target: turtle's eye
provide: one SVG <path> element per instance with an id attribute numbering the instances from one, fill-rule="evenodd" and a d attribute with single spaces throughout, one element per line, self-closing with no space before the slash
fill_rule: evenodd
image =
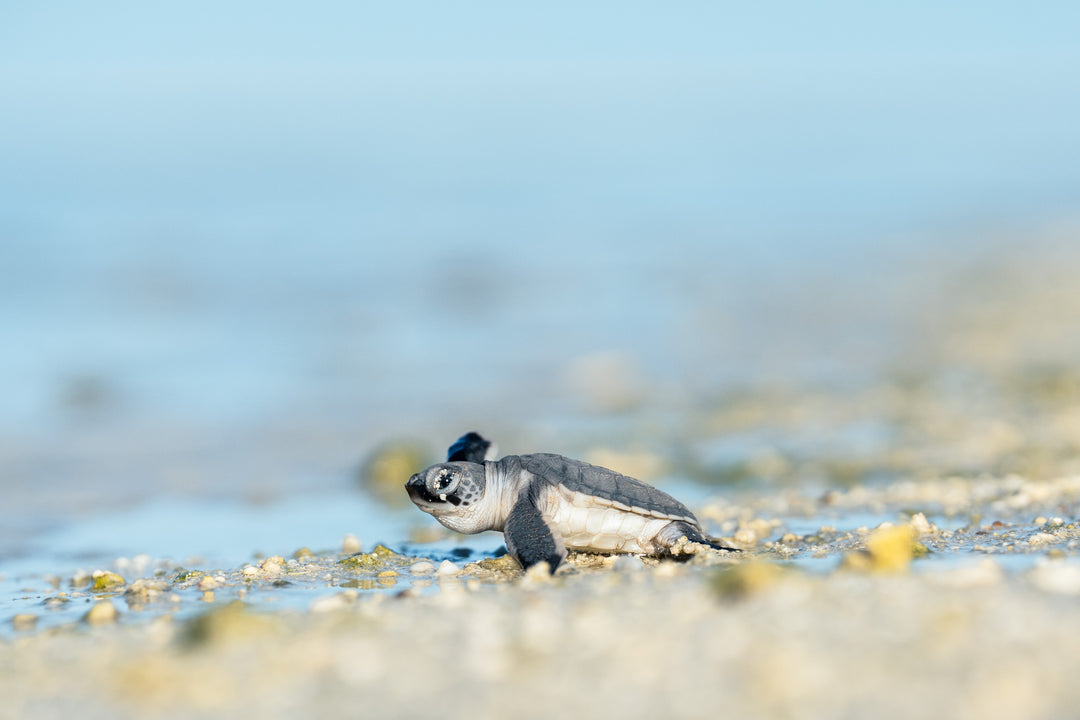
<path id="1" fill-rule="evenodd" d="M 431 488 L 434 492 L 440 494 L 450 493 L 458 484 L 458 478 L 456 474 L 446 469 L 441 469 L 438 473 L 432 480 Z"/>

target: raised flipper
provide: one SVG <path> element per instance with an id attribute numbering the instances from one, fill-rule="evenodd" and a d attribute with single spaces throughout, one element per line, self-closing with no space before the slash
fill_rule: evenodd
<path id="1" fill-rule="evenodd" d="M 523 492 L 509 514 L 503 530 L 508 552 L 514 557 L 525 570 L 538 563 L 546 561 L 552 574 L 565 559 L 567 554 L 561 535 L 551 527 L 530 492 Z"/>
<path id="2" fill-rule="evenodd" d="M 449 447 L 448 452 L 447 462 L 463 461 L 481 464 L 488 460 L 493 460 L 496 450 L 495 445 L 475 432 L 471 431 L 462 436 Z"/>
<path id="3" fill-rule="evenodd" d="M 706 546 L 712 549 L 733 552 L 741 552 L 740 549 L 726 546 L 716 539 L 706 536 L 695 526 L 683 521 L 674 521 L 660 530 L 655 539 L 656 544 L 668 554 L 673 555 L 693 554 L 696 550 L 696 546 Z"/>

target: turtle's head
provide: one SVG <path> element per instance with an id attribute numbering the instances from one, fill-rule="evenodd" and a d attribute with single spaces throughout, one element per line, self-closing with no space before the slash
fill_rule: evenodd
<path id="1" fill-rule="evenodd" d="M 484 465 L 471 462 L 451 462 L 438 464 L 412 476 L 406 484 L 406 489 L 412 501 L 421 509 L 441 519 L 445 515 L 469 515 L 469 506 L 479 502 L 484 496 L 486 474 Z"/>

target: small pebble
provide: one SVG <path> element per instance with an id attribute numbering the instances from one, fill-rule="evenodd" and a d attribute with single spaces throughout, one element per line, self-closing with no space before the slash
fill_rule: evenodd
<path id="1" fill-rule="evenodd" d="M 673 562 L 663 562 L 655 564 L 653 572 L 657 578 L 668 578 L 675 577 L 683 573 L 682 567 L 678 564 Z"/>
<path id="2" fill-rule="evenodd" d="M 934 527 L 927 520 L 924 513 L 919 512 L 912 515 L 909 522 L 910 527 L 914 530 L 917 536 L 921 536 L 930 534 L 934 531 Z"/>
<path id="3" fill-rule="evenodd" d="M 29 613 L 21 613 L 15 615 L 11 621 L 13 628 L 17 631 L 29 631 L 35 628 L 37 620 L 37 616 Z"/>
<path id="4" fill-rule="evenodd" d="M 82 618 L 87 624 L 94 625 L 100 625 L 109 624 L 115 622 L 119 614 L 116 608 L 111 601 L 96 602 Z"/>
<path id="5" fill-rule="evenodd" d="M 279 556 L 275 556 L 267 559 L 261 564 L 260 569 L 265 575 L 272 576 L 276 576 L 283 573 L 283 569 L 284 559 Z"/>
<path id="6" fill-rule="evenodd" d="M 456 575 L 460 573 L 460 568 L 452 562 L 448 560 L 444 560 L 439 564 L 437 571 L 438 575 Z"/>
<path id="7" fill-rule="evenodd" d="M 248 565 L 243 568 L 242 574 L 247 577 L 253 577 L 258 573 L 258 569 L 256 567 Z"/>
<path id="8" fill-rule="evenodd" d="M 310 606 L 310 610 L 314 613 L 320 613 L 333 611 L 341 609 L 355 603 L 359 596 L 358 590 L 353 589 L 347 589 L 337 594 L 317 599 Z"/>
<path id="9" fill-rule="evenodd" d="M 358 538 L 352 534 L 346 534 L 342 541 L 342 552 L 346 554 L 353 554 L 361 552 L 362 546 Z"/>
<path id="10" fill-rule="evenodd" d="M 420 561 L 413 564 L 409 567 L 409 573 L 416 575 L 420 575 L 429 574 L 435 571 L 435 567 L 433 563 L 429 561 Z"/>
<path id="11" fill-rule="evenodd" d="M 779 566 L 773 563 L 757 561 L 748 562 L 731 565 L 714 575 L 711 583 L 715 592 L 724 597 L 740 597 L 760 592 L 766 588 L 773 585 L 785 575 L 785 571 Z"/>
<path id="12" fill-rule="evenodd" d="M 908 567 L 914 556 L 916 532 L 911 526 L 895 526 L 891 523 L 885 523 L 881 524 L 864 542 L 871 559 L 870 569 L 881 571 L 901 571 Z M 847 556 L 854 560 L 854 555 Z"/>
<path id="13" fill-rule="evenodd" d="M 755 531 L 749 528 L 742 528 L 735 532 L 733 538 L 735 542 L 742 545 L 751 546 L 757 543 L 758 537 Z"/>
<path id="14" fill-rule="evenodd" d="M 221 586 L 219 579 L 212 576 L 206 576 L 201 578 L 197 585 L 198 589 L 205 591 L 211 591 Z"/>
<path id="15" fill-rule="evenodd" d="M 1044 591 L 1058 594 L 1073 595 L 1080 595 L 1080 567 L 1061 563 L 1041 563 L 1027 575 L 1035 586 Z"/>
<path id="16" fill-rule="evenodd" d="M 351 604 L 355 601 L 355 597 L 347 594 L 349 592 L 356 593 L 352 590 L 317 599 L 310 604 L 309 608 L 312 613 L 322 613 L 331 612 L 343 609 Z"/>
<path id="17" fill-rule="evenodd" d="M 620 555 L 613 560 L 611 567 L 613 571 L 620 572 L 637 572 L 643 570 L 644 567 L 639 557 L 631 555 Z"/>
<path id="18" fill-rule="evenodd" d="M 521 583 L 522 587 L 532 587 L 552 584 L 553 578 L 549 565 L 546 561 L 542 561 L 533 565 L 526 571 Z"/>

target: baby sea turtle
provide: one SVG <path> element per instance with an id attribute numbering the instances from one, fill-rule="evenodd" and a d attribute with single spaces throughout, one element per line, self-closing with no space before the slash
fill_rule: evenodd
<path id="1" fill-rule="evenodd" d="M 735 552 L 705 535 L 696 517 L 681 503 L 660 490 L 628 476 L 556 454 L 544 453 L 506 456 L 495 462 L 492 444 L 473 431 L 461 437 L 449 448 L 448 459 L 412 476 L 405 486 L 413 503 L 450 529 L 467 535 L 487 530 L 503 531 L 508 552 L 526 569 L 545 560 L 552 572 L 565 560 L 568 550 L 597 553 L 631 553 L 660 556 L 697 550 L 701 545 Z"/>

